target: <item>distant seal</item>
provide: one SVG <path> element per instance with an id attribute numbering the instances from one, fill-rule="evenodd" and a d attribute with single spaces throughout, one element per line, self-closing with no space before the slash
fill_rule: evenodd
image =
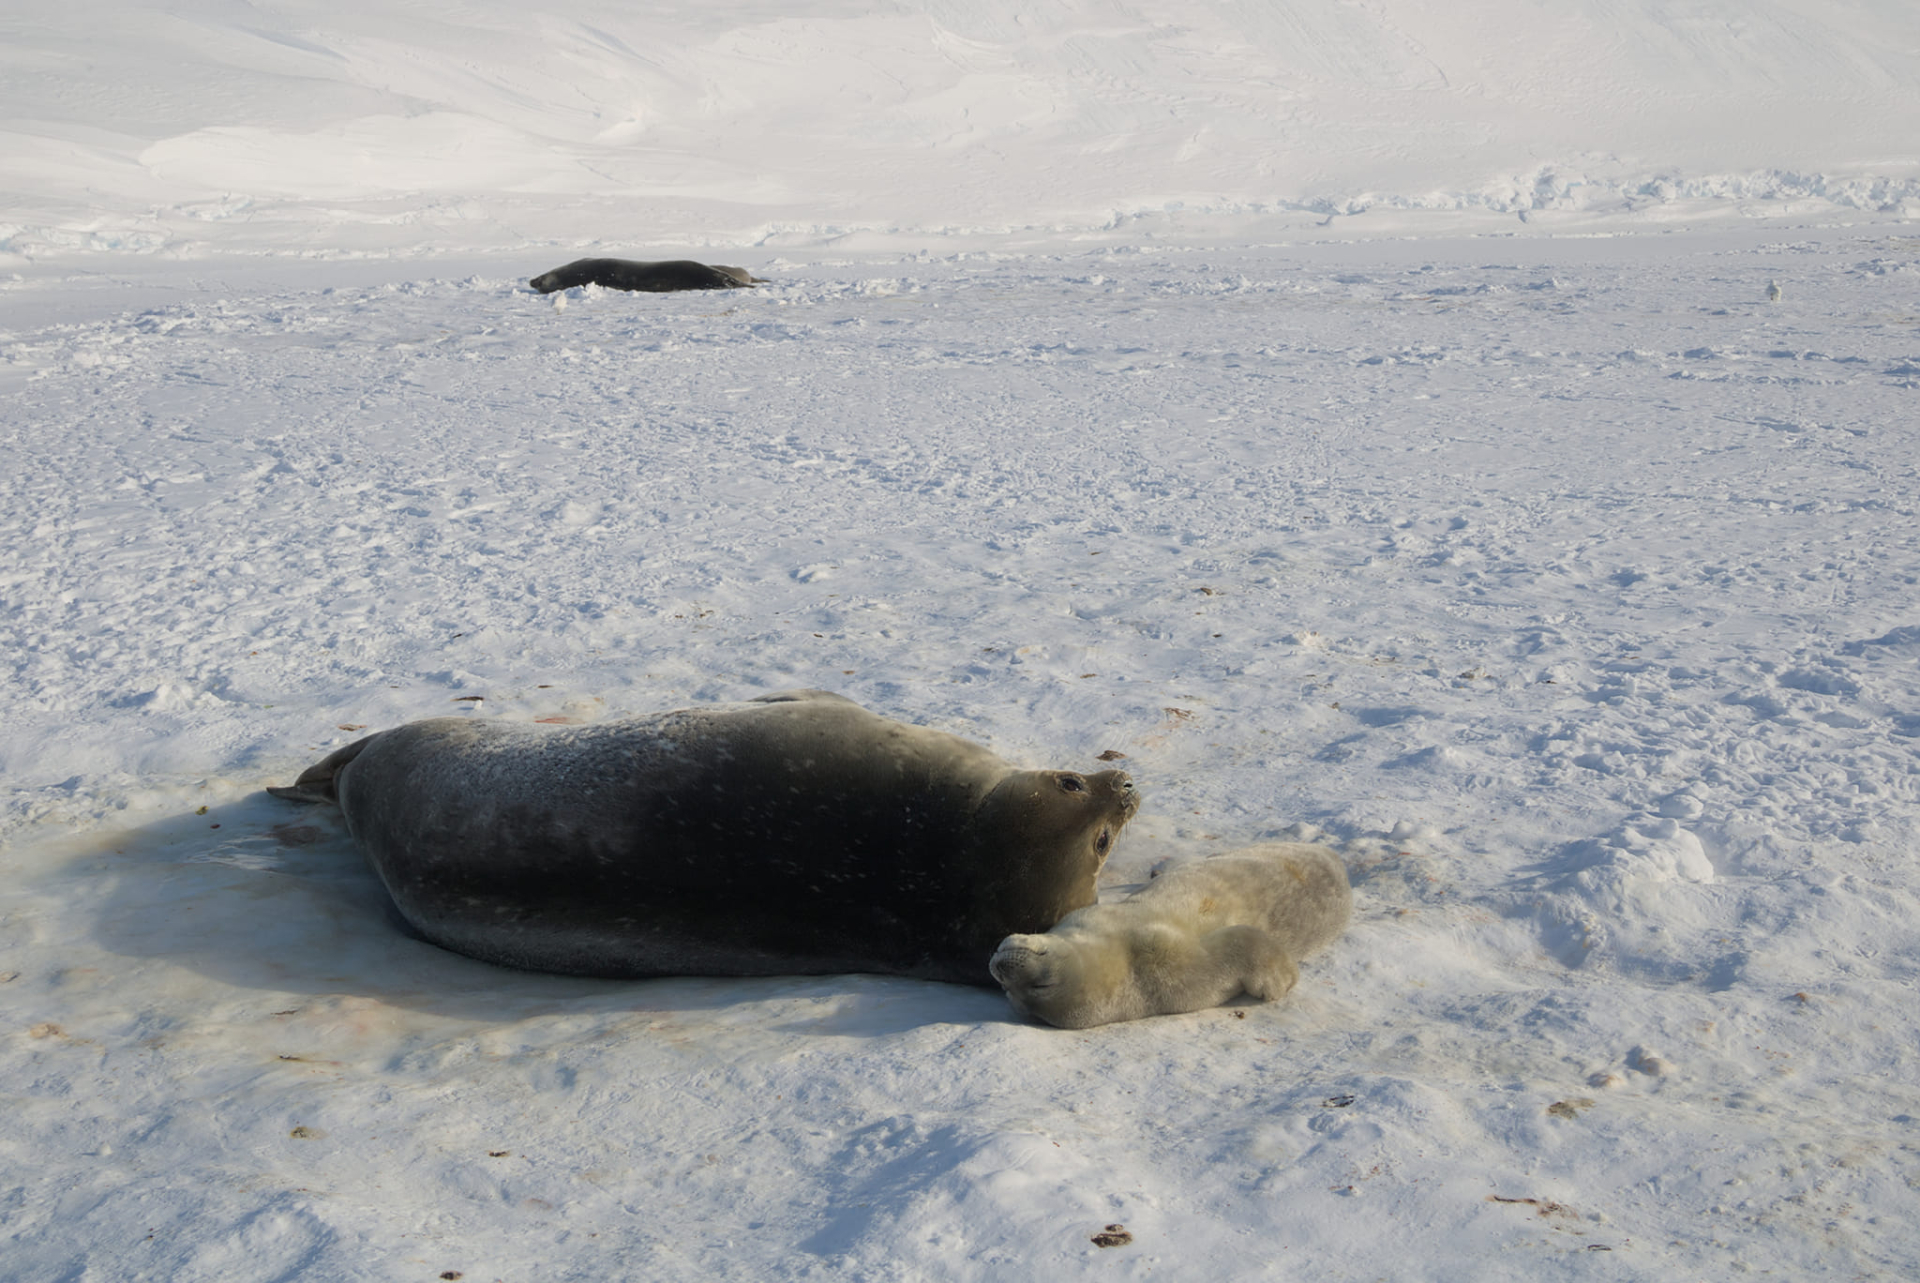
<path id="1" fill-rule="evenodd" d="M 1222 1004 L 1242 992 L 1262 1002 L 1284 996 L 1298 981 L 1297 961 L 1334 941 L 1351 917 L 1351 890 L 1341 857 L 1327 847 L 1297 843 L 1266 843 L 1180 864 L 1125 899 L 1080 909 L 1066 916 L 1047 934 L 1009 934 L 992 957 L 989 968 L 1017 1011 L 1063 1028 L 1078 1029 L 1154 1015 L 1186 1012 Z"/>
<path id="2" fill-rule="evenodd" d="M 689 260 L 647 262 L 605 258 L 587 258 L 575 261 L 531 279 L 530 287 L 542 294 L 592 284 L 607 288 L 631 291 L 658 292 L 743 288 L 766 282 L 739 267 L 704 264 Z"/>
<path id="3" fill-rule="evenodd" d="M 1096 899 L 1095 876 L 1139 802 L 1127 773 L 1015 769 L 986 748 L 942 732 L 886 719 L 826 691 L 798 691 L 563 730 L 463 717 L 419 721 L 353 742 L 307 770 L 277 797 L 339 803 L 348 829 L 409 923 L 434 944 L 493 963 L 536 970 L 610 977 L 878 972 L 985 985 L 994 944 L 1010 932 L 1039 931 Z"/>

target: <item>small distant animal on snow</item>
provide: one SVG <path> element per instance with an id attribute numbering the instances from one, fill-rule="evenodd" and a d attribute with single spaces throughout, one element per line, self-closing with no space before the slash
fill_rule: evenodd
<path id="1" fill-rule="evenodd" d="M 1003 940 L 988 966 L 1017 1011 L 1062 1028 L 1078 1029 L 1155 1015 L 1182 1013 L 1220 1005 L 1242 993 L 1262 1002 L 1288 994 L 1299 978 L 1298 960 L 1328 946 L 1351 918 L 1351 889 L 1343 860 L 1326 846 L 1283 842 L 1261 844 L 1178 865 L 1127 898 L 1072 911 L 1045 934 L 1014 934 Z"/>
<path id="2" fill-rule="evenodd" d="M 529 280 L 530 287 L 542 295 L 589 284 L 617 290 L 652 292 L 745 288 L 766 282 L 741 267 L 705 264 L 689 260 L 648 262 L 606 258 L 587 258 L 574 261 Z"/>

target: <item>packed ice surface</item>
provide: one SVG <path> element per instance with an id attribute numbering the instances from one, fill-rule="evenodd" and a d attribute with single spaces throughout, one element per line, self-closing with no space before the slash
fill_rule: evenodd
<path id="1" fill-rule="evenodd" d="M 1914 433 L 1920 245 L 1901 235 L 1812 234 L 973 257 L 767 264 L 775 285 L 721 295 L 535 294 L 491 276 L 183 290 L 175 303 L 8 331 L 9 471 L 3 493 L 8 807 L 6 1233 L 19 1276 L 392 1277 L 401 1266 L 481 1277 L 1002 1277 L 1027 1269 L 1399 1278 L 1412 1251 L 1444 1278 L 1583 1275 L 1594 1251 L 1631 1277 L 1913 1267 L 1916 777 L 1920 683 Z M 1286 1001 L 1069 1034 L 1017 1022 L 996 992 L 873 978 L 613 984 L 510 975 L 405 937 L 330 813 L 260 795 L 357 733 L 429 715 L 586 720 L 797 686 L 832 687 L 886 713 L 979 738 L 1018 763 L 1085 767 L 1118 750 L 1148 799 L 1113 863 L 1118 885 L 1161 857 L 1322 830 L 1346 847 L 1359 916 Z M 1123 1257 L 1089 1241 L 1108 1222 L 1135 1234 Z"/>
<path id="2" fill-rule="evenodd" d="M 904 27 L 1070 21 L 1038 10 L 15 5 L 0 19 L 0 1274 L 25 1279 L 1733 1278 L 1913 1276 L 1920 1144 L 1920 243 L 1897 201 L 1676 197 L 1664 222 L 1626 208 L 1406 212 L 1395 239 L 1260 211 L 1208 238 L 1158 220 L 1088 221 L 1146 181 L 1187 192 L 1197 163 L 1143 137 L 1096 166 L 1057 132 L 1008 123 L 1019 95 L 990 93 L 977 147 L 927 148 L 902 104 L 952 89 L 922 62 L 861 52 Z M 966 736 L 1023 765 L 1094 768 L 1112 751 L 1146 797 L 1106 882 L 1116 891 L 1162 860 L 1272 837 L 1321 837 L 1348 857 L 1358 912 L 1285 1000 L 1068 1033 L 1018 1021 L 996 991 L 861 977 L 609 984 L 499 971 L 409 937 L 327 809 L 261 793 L 356 735 L 429 715 L 588 721 L 802 685 Z M 1250 60 L 1345 58 L 1298 92 L 1356 177 L 1322 190 L 1472 192 L 1544 129 L 1596 156 L 1682 82 L 1661 31 L 1692 31 L 1697 65 L 1740 105 L 1673 143 L 1695 175 L 1912 174 L 1905 6 L 1566 6 L 1577 26 L 1614 23 L 1577 82 L 1533 6 L 1473 11 L 1533 42 L 1486 104 L 1485 151 L 1350 155 L 1370 121 L 1473 134 L 1454 95 L 1365 88 L 1399 66 L 1382 40 L 1261 37 L 1248 9 L 1195 10 L 1192 41 L 1149 6 L 1078 6 L 1137 56 L 1123 78 L 1069 42 L 1007 36 L 999 48 L 1115 86 L 1119 110 L 1161 100 L 1233 123 Z M 619 78 L 581 85 L 575 135 L 527 123 L 590 27 L 664 71 L 641 137 L 708 195 L 665 196 L 567 170 Z M 750 292 L 538 296 L 524 285 L 587 245 L 707 245 L 772 282 Z M 773 30 L 812 65 L 884 66 L 865 163 L 842 100 L 758 75 L 692 73 Z M 1453 28 L 1413 3 L 1284 10 L 1411 32 L 1428 50 Z M 753 107 L 732 149 L 688 147 L 719 85 Z M 402 137 L 446 177 L 396 187 Z M 367 167 L 342 190 L 314 138 Z"/>

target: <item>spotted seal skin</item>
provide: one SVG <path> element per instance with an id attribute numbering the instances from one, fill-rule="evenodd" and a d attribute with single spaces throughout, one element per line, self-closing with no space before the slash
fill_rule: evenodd
<path id="1" fill-rule="evenodd" d="M 989 965 L 1016 1010 L 1059 1027 L 1074 1029 L 1217 1006 L 1242 993 L 1261 1002 L 1284 996 L 1298 982 L 1298 960 L 1328 946 L 1350 919 L 1352 897 L 1345 864 L 1330 848 L 1302 843 L 1267 843 L 1177 865 L 1125 899 L 1076 910 L 1045 934 L 1012 934 L 1000 944 Z"/>
<path id="2" fill-rule="evenodd" d="M 689 260 L 648 262 L 605 258 L 580 259 L 531 279 L 529 285 L 541 295 L 590 284 L 612 289 L 651 292 L 748 288 L 766 281 L 739 267 L 704 264 Z"/>
<path id="3" fill-rule="evenodd" d="M 830 692 L 799 691 L 588 726 L 555 728 L 458 717 L 415 722 L 346 745 L 273 794 L 290 800 L 338 803 L 348 828 L 408 922 L 430 941 L 462 954 L 517 968 L 610 977 L 878 972 L 989 986 L 988 957 L 1009 932 L 1040 931 L 1096 899 L 1095 877 L 1139 802 L 1127 773 L 1016 769 L 984 747 L 942 732 L 886 719 Z"/>

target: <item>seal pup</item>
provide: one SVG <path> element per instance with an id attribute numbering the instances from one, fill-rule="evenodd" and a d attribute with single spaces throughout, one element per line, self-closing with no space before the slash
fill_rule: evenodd
<path id="1" fill-rule="evenodd" d="M 588 258 L 575 261 L 531 279 L 528 285 L 541 294 L 592 284 L 611 289 L 651 292 L 746 288 L 766 281 L 739 267 L 704 264 L 689 260 L 647 262 L 605 258 Z"/>
<path id="2" fill-rule="evenodd" d="M 1340 934 L 1351 914 L 1351 890 L 1344 862 L 1326 846 L 1278 842 L 1261 844 L 1177 865 L 1125 899 L 1076 910 L 1045 934 L 1011 934 L 1001 943 L 988 965 L 1016 1010 L 1062 1028 L 1078 1029 L 1154 1015 L 1180 1013 L 1220 1005 L 1242 992 L 1261 1002 L 1283 996 L 1298 982 L 1298 960 L 1325 947 Z"/>
<path id="3" fill-rule="evenodd" d="M 413 722 L 338 749 L 274 795 L 299 801 L 334 802 L 404 918 L 430 942 L 489 962 L 535 970 L 610 977 L 877 972 L 991 986 L 987 962 L 997 940 L 1014 931 L 1041 931 L 1097 898 L 1096 875 L 1139 803 L 1125 771 L 1017 770 L 986 748 L 949 734 L 884 718 L 830 692 L 798 691 L 567 729 L 456 717 Z"/>

